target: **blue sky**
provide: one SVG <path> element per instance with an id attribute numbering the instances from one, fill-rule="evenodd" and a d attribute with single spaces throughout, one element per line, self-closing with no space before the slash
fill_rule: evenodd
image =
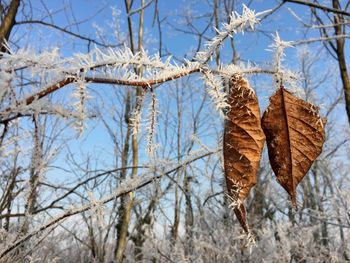
<path id="1" fill-rule="evenodd" d="M 96 37 L 95 24 L 106 30 L 110 30 L 108 25 L 112 20 L 112 7 L 121 10 L 120 18 L 122 30 L 126 33 L 126 19 L 125 14 L 124 1 L 102 0 L 104 1 L 83 0 L 63 1 L 43 1 L 47 9 L 55 12 L 53 16 L 44 18 L 44 22 L 53 22 L 63 27 L 65 27 L 75 21 L 86 21 L 77 25 L 72 25 L 66 28 L 69 30 L 92 38 Z M 31 39 L 34 43 L 40 33 L 48 39 L 41 39 L 41 45 L 35 45 L 46 47 L 48 42 L 60 43 L 63 53 L 67 55 L 80 49 L 82 52 L 86 52 L 86 43 L 41 25 L 34 25 Z M 208 6 L 201 3 L 201 1 L 194 1 L 196 4 L 191 4 L 186 1 L 159 1 L 160 19 L 166 17 L 170 23 L 175 24 L 178 19 L 178 15 L 182 13 L 184 9 L 189 10 L 195 15 L 199 15 L 208 11 Z M 283 39 L 288 40 L 294 40 L 298 38 L 295 28 L 298 24 L 292 16 L 284 8 L 274 15 L 276 23 L 273 20 L 262 26 L 265 28 L 268 26 L 271 33 L 278 31 Z M 190 36 L 176 32 L 165 25 L 163 30 L 164 44 L 171 52 L 177 55 L 183 54 L 191 47 L 195 47 L 197 43 L 196 39 Z M 255 52 L 249 52 L 249 56 L 253 60 L 255 56 L 260 60 L 266 60 L 266 53 L 261 51 L 270 44 L 270 40 L 266 37 L 260 35 L 258 40 L 251 42 L 251 36 L 247 37 L 238 36 L 238 42 L 247 47 L 251 50 L 253 45 Z M 154 11 L 154 7 L 152 6 L 146 10 L 145 19 L 146 32 L 149 32 L 156 43 L 158 36 L 156 25 L 152 26 Z M 33 19 L 40 19 L 44 16 L 46 11 L 40 0 L 32 0 Z M 273 8 L 276 4 L 275 1 L 254 1 L 250 8 L 258 12 Z M 303 16 L 304 8 L 297 5 L 286 4 L 287 7 L 292 7 L 295 12 Z M 201 22 L 196 23 L 199 29 L 203 28 L 205 24 Z M 19 31 L 26 30 L 27 25 L 21 25 Z M 134 14 L 133 19 L 136 23 L 139 17 Z M 69 42 L 74 39 L 74 46 Z M 238 8 L 237 12 L 241 13 L 241 8 Z M 110 36 L 111 44 L 114 40 Z M 249 43 L 244 41 L 249 38 Z M 19 36 L 23 35 L 18 32 Z M 261 45 L 262 49 L 258 50 Z"/>

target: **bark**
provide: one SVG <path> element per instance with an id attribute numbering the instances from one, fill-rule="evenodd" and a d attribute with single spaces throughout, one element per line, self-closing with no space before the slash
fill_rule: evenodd
<path id="1" fill-rule="evenodd" d="M 251 203 L 251 205 L 249 208 L 250 211 L 252 211 L 251 214 L 252 229 L 261 227 L 262 220 L 264 219 L 264 210 L 266 210 L 266 212 L 268 208 L 265 200 L 264 191 L 264 186 L 262 178 L 262 171 L 260 168 L 258 171 L 257 179 L 257 183 L 255 187 L 253 192 L 254 194 L 252 199 L 253 201 L 247 203 Z M 259 238 L 259 236 L 256 237 Z"/>
<path id="2" fill-rule="evenodd" d="M 338 61 L 338 64 L 343 85 L 344 94 L 346 110 L 349 124 L 350 124 L 350 81 L 347 67 L 346 63 L 344 47 L 345 45 L 345 39 L 343 38 L 337 38 L 336 41 L 336 53 Z M 334 20 L 335 26 L 334 24 L 335 35 L 342 35 L 343 31 L 343 27 L 340 23 L 344 23 L 344 19 L 342 15 L 338 14 L 334 14 Z M 333 8 L 338 9 L 339 9 L 339 2 L 338 0 L 334 0 L 332 1 L 333 5 Z"/>
<path id="3" fill-rule="evenodd" d="M 131 216 L 131 212 L 133 204 L 133 199 L 134 195 L 133 192 L 130 192 L 125 199 L 126 200 L 126 204 L 124 208 L 121 220 L 120 228 L 118 230 L 119 234 L 118 235 L 117 243 L 116 258 L 116 262 L 119 263 L 123 262 L 124 254 L 126 248 L 127 242 L 128 229 L 130 221 Z"/>
<path id="4" fill-rule="evenodd" d="M 119 219 L 116 226 L 117 232 L 117 241 L 116 248 L 115 252 L 116 258 L 122 257 L 124 251 L 120 251 L 122 248 L 124 242 L 123 238 L 127 235 L 122 233 L 125 232 L 125 226 L 123 226 L 124 222 L 128 219 L 125 212 L 127 208 L 125 205 L 128 201 L 128 195 L 123 195 L 121 198 L 121 203 L 118 210 Z M 127 131 L 124 144 L 122 157 L 122 167 L 126 167 L 127 163 L 130 145 L 129 140 L 130 142 L 131 130 L 129 117 L 131 110 L 131 96 L 128 92 L 126 99 L 125 106 L 125 121 L 127 125 Z M 126 169 L 123 169 L 120 174 L 120 179 L 123 180 L 126 178 Z"/>
<path id="5" fill-rule="evenodd" d="M 181 200 L 179 197 L 179 191 L 178 184 L 180 184 L 180 180 L 183 172 L 184 171 L 180 170 L 177 173 L 176 177 L 175 194 L 174 221 L 173 226 L 172 224 L 170 233 L 171 239 L 171 245 L 172 249 L 175 245 L 178 237 L 178 230 L 180 222 L 180 214 Z M 182 116 L 182 94 L 179 94 L 179 90 L 180 90 L 178 86 L 176 86 L 176 91 L 177 113 L 177 150 L 178 162 L 182 161 L 181 160 L 181 138 L 182 124 L 181 120 Z"/>
<path id="6" fill-rule="evenodd" d="M 37 206 L 38 193 L 38 189 L 40 178 L 42 171 L 41 165 L 41 161 L 43 157 L 42 150 L 43 146 L 41 141 L 41 137 L 38 117 L 35 116 L 33 117 L 34 129 L 33 139 L 34 141 L 33 150 L 31 163 L 29 183 L 29 188 L 25 205 L 24 209 L 25 213 L 25 216 L 18 233 L 17 238 L 21 238 L 27 235 L 30 229 L 31 220 Z M 15 250 L 14 255 L 18 260 L 24 256 L 20 253 L 27 250 L 27 243 L 23 243 Z"/>
<path id="7" fill-rule="evenodd" d="M 8 9 L 8 11 L 4 18 L 1 22 L 0 29 L 0 48 L 1 52 L 6 52 L 6 48 L 3 45 L 5 41 L 8 41 L 10 34 L 15 23 L 15 18 L 20 4 L 20 0 L 12 0 Z"/>
<path id="8" fill-rule="evenodd" d="M 28 218 L 33 215 L 36 208 L 37 203 L 38 191 L 38 187 L 40 178 L 41 170 L 40 164 L 43 156 L 42 151 L 43 146 L 40 137 L 41 137 L 40 132 L 39 121 L 36 116 L 33 118 L 34 126 L 34 143 L 32 161 L 30 173 L 29 186 L 29 192 L 25 207 L 25 211 L 26 217 L 22 227 L 22 234 L 27 234 L 29 227 L 29 223 Z"/>
<path id="9" fill-rule="evenodd" d="M 215 28 L 219 28 L 219 5 L 218 0 L 214 0 L 214 4 L 213 8 L 214 8 L 213 12 L 215 23 Z M 216 59 L 216 65 L 219 66 L 220 62 L 220 49 L 217 49 L 216 52 L 215 61 Z"/>
<path id="10" fill-rule="evenodd" d="M 332 8 L 322 5 L 308 1 L 298 0 L 284 0 L 284 2 L 289 2 L 303 5 L 308 6 L 312 8 L 316 8 L 322 10 L 326 12 L 331 12 L 335 14 L 341 14 L 345 15 L 350 16 L 350 13 L 344 10 L 339 9 L 339 6 L 334 6 L 333 4 L 333 8 Z"/>
<path id="11" fill-rule="evenodd" d="M 194 217 L 192 204 L 191 195 L 191 183 L 192 177 L 190 177 L 186 172 L 185 174 L 184 180 L 185 202 L 186 207 L 185 218 L 185 235 L 186 239 L 185 254 L 186 256 L 190 256 L 192 254 L 193 250 L 193 231 Z"/>
<path id="12" fill-rule="evenodd" d="M 134 192 L 130 192 L 125 198 L 121 205 L 125 205 L 121 215 L 121 219 L 119 223 L 118 232 L 117 246 L 115 258 L 117 263 L 123 262 L 124 254 L 126 247 L 127 243 L 128 227 L 129 227 L 134 200 Z M 133 133 L 131 136 L 132 148 L 132 164 L 133 166 L 130 177 L 133 178 L 137 175 L 138 157 L 138 134 Z M 132 25 L 130 17 L 131 4 L 130 0 L 125 0 L 126 11 L 128 15 L 128 20 L 130 43 L 132 52 L 134 52 L 133 38 L 132 31 Z M 135 112 L 141 112 L 143 102 L 144 92 L 143 88 L 138 87 L 136 93 Z M 142 9 L 140 15 L 139 27 L 138 38 L 138 50 L 141 50 L 142 46 L 143 31 L 144 17 L 144 9 Z M 142 75 L 142 69 L 135 69 L 135 71 L 138 75 Z M 145 5 L 144 4 L 144 0 L 141 0 L 141 6 Z"/>
<path id="13" fill-rule="evenodd" d="M 133 241 L 135 246 L 134 253 L 135 257 L 135 261 L 140 262 L 144 261 L 143 260 L 143 254 L 142 250 L 146 235 L 146 230 L 145 225 L 150 225 L 152 224 L 152 220 L 153 214 L 159 199 L 158 200 L 157 193 L 156 195 L 151 201 L 148 206 L 147 211 L 147 212 L 142 218 L 141 217 L 137 223 L 136 230 L 136 236 L 132 238 Z"/>
<path id="14" fill-rule="evenodd" d="M 14 190 L 16 185 L 16 181 L 18 176 L 20 172 L 20 168 L 18 167 L 17 166 L 17 161 L 14 162 L 14 167 L 10 173 L 5 192 L 0 203 L 0 212 L 2 213 L 5 209 L 7 210 L 7 214 L 11 214 L 13 200 L 14 198 Z M 5 231 L 9 231 L 10 221 L 10 217 L 6 217 L 5 220 L 4 225 L 3 227 Z"/>

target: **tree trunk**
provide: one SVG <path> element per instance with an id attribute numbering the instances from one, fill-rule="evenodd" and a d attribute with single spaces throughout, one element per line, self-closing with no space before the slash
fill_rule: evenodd
<path id="1" fill-rule="evenodd" d="M 192 203 L 191 196 L 191 186 L 190 186 L 192 178 L 188 176 L 189 175 L 185 172 L 184 180 L 185 202 L 186 207 L 185 218 L 185 228 L 186 240 L 185 253 L 186 257 L 192 254 L 193 250 L 193 229 L 194 219 Z"/>
<path id="2" fill-rule="evenodd" d="M 0 48 L 1 52 L 6 52 L 6 48 L 3 45 L 5 41 L 8 41 L 11 31 L 15 23 L 15 18 L 20 4 L 20 0 L 12 0 L 9 7 L 8 11 L 4 18 L 1 22 L 0 29 Z"/>
<path id="3" fill-rule="evenodd" d="M 126 211 L 127 209 L 128 200 L 129 196 L 125 195 L 121 197 L 121 203 L 118 209 L 118 213 L 119 217 L 118 222 L 116 226 L 117 234 L 117 239 L 115 253 L 117 262 L 122 262 L 117 259 L 122 260 L 123 255 L 125 248 L 125 243 L 127 227 L 125 227 L 126 221 L 128 220 Z M 125 104 L 125 121 L 127 125 L 127 131 L 126 135 L 123 149 L 123 153 L 121 157 L 122 161 L 122 168 L 125 168 L 127 165 L 129 150 L 130 145 L 129 142 L 131 134 L 130 120 L 129 117 L 131 110 L 131 95 L 128 91 Z M 120 180 L 124 180 L 126 177 L 126 169 L 122 169 L 120 175 Z"/>
<path id="4" fill-rule="evenodd" d="M 338 60 L 338 64 L 343 85 L 344 94 L 346 110 L 349 124 L 350 124 L 350 81 L 347 68 L 344 49 L 345 43 L 345 39 L 343 38 L 337 38 L 336 41 L 336 53 Z M 343 32 L 342 27 L 344 27 L 340 24 L 344 23 L 344 19 L 342 15 L 338 14 L 334 14 L 334 23 L 336 24 L 334 27 L 335 31 L 335 35 L 342 35 Z M 340 8 L 339 1 L 337 0 L 333 0 L 333 8 L 339 9 Z"/>
<path id="5" fill-rule="evenodd" d="M 134 200 L 134 192 L 130 192 L 125 198 L 122 203 L 124 206 L 121 216 L 120 222 L 118 224 L 118 235 L 116 253 L 115 257 L 117 263 L 123 262 L 124 254 L 126 247 L 127 243 L 128 227 L 129 227 Z M 138 141 L 137 143 L 138 134 L 134 132 L 131 136 L 132 146 L 132 165 L 131 178 L 133 178 L 137 175 L 138 157 Z M 128 20 L 130 43 L 131 49 L 133 53 L 135 52 L 133 42 L 132 26 L 130 16 L 131 4 L 130 0 L 125 0 L 126 11 L 128 15 Z M 135 110 L 136 114 L 141 114 L 142 107 L 144 95 L 144 91 L 142 87 L 138 87 L 137 90 L 136 95 Z M 143 28 L 144 20 L 144 7 L 140 13 L 139 27 L 138 36 L 138 50 L 140 51 L 142 48 Z M 142 69 L 135 69 L 135 73 L 141 76 L 142 74 Z M 141 0 L 141 6 L 144 6 L 144 0 Z"/>
<path id="6" fill-rule="evenodd" d="M 30 173 L 29 186 L 29 192 L 26 203 L 25 208 L 25 212 L 26 216 L 23 224 L 21 230 L 21 234 L 24 235 L 28 233 L 29 227 L 29 223 L 30 216 L 34 213 L 37 203 L 37 189 L 39 184 L 40 176 L 42 172 L 41 169 L 42 169 L 41 164 L 43 156 L 42 151 L 43 146 L 41 140 L 40 130 L 38 117 L 33 117 L 34 127 L 34 147 L 32 157 L 32 161 Z"/>

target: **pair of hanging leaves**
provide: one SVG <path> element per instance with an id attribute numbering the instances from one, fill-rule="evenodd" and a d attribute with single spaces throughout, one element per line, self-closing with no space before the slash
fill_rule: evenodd
<path id="1" fill-rule="evenodd" d="M 246 219 L 246 214 L 243 202 L 249 193 L 250 189 L 256 184 L 256 178 L 266 136 L 270 163 L 278 181 L 289 194 L 293 205 L 296 209 L 296 187 L 306 174 L 314 161 L 321 152 L 325 137 L 324 127 L 325 121 L 318 115 L 319 109 L 307 102 L 294 96 L 288 91 L 282 87 L 270 98 L 270 103 L 261 120 L 257 96 L 248 83 L 241 75 L 234 75 L 230 80 L 228 102 L 230 106 L 225 123 L 223 147 L 225 175 L 229 199 L 236 215 L 245 232 L 249 234 L 249 228 Z"/>

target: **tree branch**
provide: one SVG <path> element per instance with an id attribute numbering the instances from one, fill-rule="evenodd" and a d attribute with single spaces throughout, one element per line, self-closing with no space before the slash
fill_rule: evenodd
<path id="1" fill-rule="evenodd" d="M 27 21 L 23 21 L 15 22 L 15 25 L 30 24 L 38 24 L 53 28 L 67 34 L 71 35 L 75 37 L 103 47 L 111 47 L 116 48 L 114 47 L 119 47 L 120 45 L 105 44 L 91 38 L 83 36 L 79 34 L 69 31 L 66 29 L 53 24 L 49 23 L 39 20 L 29 20 Z"/>
<path id="2" fill-rule="evenodd" d="M 121 85 L 137 87 L 141 87 L 145 89 L 150 86 L 160 84 L 186 76 L 200 71 L 201 69 L 200 67 L 189 70 L 184 70 L 183 72 L 168 76 L 168 77 L 160 79 L 149 80 L 139 81 L 114 79 L 93 77 L 84 77 L 85 81 L 92 83 L 107 84 Z M 55 84 L 51 85 L 19 102 L 16 103 L 17 106 L 22 105 L 27 106 L 31 104 L 36 100 L 40 99 L 49 95 L 69 84 L 73 83 L 77 79 L 74 77 L 69 77 L 63 80 L 62 80 Z M 21 114 L 19 113 L 9 118 L 0 120 L 0 124 L 4 124 L 4 123 L 9 121 L 21 116 Z M 11 107 L 9 107 L 0 113 L 0 116 L 10 112 L 14 109 Z"/>
<path id="3" fill-rule="evenodd" d="M 320 9 L 326 12 L 330 12 L 344 15 L 349 16 L 350 16 L 350 13 L 343 10 L 332 8 L 315 3 L 310 2 L 301 0 L 286 0 L 282 1 L 285 3 L 286 2 L 294 3 L 304 5 L 315 8 Z"/>
<path id="4" fill-rule="evenodd" d="M 307 44 L 315 42 L 326 41 L 340 39 L 350 38 L 350 34 L 347 34 L 343 35 L 336 35 L 327 37 L 313 38 L 300 40 L 294 41 L 290 41 L 291 45 L 295 46 L 298 45 Z"/>
<path id="5" fill-rule="evenodd" d="M 12 29 L 15 22 L 15 18 L 17 13 L 20 2 L 19 0 L 12 0 L 8 11 L 3 21 L 0 26 L 0 51 L 2 52 L 6 52 L 6 48 L 3 45 L 4 41 L 7 41 L 10 35 Z"/>

